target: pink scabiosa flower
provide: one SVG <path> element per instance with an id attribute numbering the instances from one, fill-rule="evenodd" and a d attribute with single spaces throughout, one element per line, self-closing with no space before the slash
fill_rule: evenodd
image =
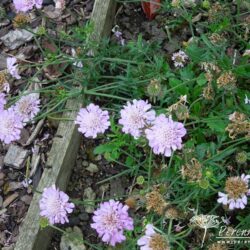
<path id="1" fill-rule="evenodd" d="M 188 57 L 184 51 L 180 50 L 179 52 L 173 54 L 172 57 L 172 61 L 174 62 L 174 66 L 177 68 L 181 68 L 185 66 L 184 65 L 188 59 Z"/>
<path id="2" fill-rule="evenodd" d="M 121 117 L 120 121 L 119 122 L 123 127 L 122 126 L 122 131 L 127 134 L 130 134 L 136 139 L 141 136 L 142 131 L 145 127 L 153 122 L 155 118 L 155 111 L 151 110 L 151 103 L 150 105 L 147 101 L 141 100 L 133 100 L 132 104 L 128 101 L 126 106 L 120 111 Z"/>
<path id="3" fill-rule="evenodd" d="M 23 127 L 22 121 L 20 116 L 17 115 L 13 110 L 14 109 L 10 109 L 6 110 L 2 110 L 0 113 L 0 140 L 6 144 L 8 144 L 16 140 L 19 140 L 20 138 L 21 130 Z"/>
<path id="4" fill-rule="evenodd" d="M 17 59 L 13 57 L 8 57 L 7 60 L 7 69 L 10 75 L 17 79 L 21 79 L 21 76 L 19 75 L 17 65 L 16 66 Z"/>
<path id="5" fill-rule="evenodd" d="M 69 202 L 69 198 L 68 195 L 58 189 L 57 189 L 55 185 L 51 185 L 53 187 L 45 188 L 42 194 L 42 197 L 39 203 L 40 209 L 40 214 L 42 217 L 46 217 L 49 221 L 50 224 L 54 224 L 58 223 L 63 224 L 66 222 L 69 222 L 68 218 L 68 214 L 72 212 L 74 208 L 74 204 Z"/>
<path id="6" fill-rule="evenodd" d="M 170 250 L 170 247 L 168 241 L 161 235 L 155 232 L 154 228 L 152 224 L 147 224 L 146 228 L 145 235 L 140 238 L 137 242 L 137 245 L 140 246 L 140 250 Z"/>
<path id="7" fill-rule="evenodd" d="M 79 112 L 77 117 L 75 123 L 76 124 L 80 125 L 78 129 L 79 131 L 85 135 L 85 137 L 89 137 L 96 138 L 98 133 L 104 133 L 106 129 L 107 130 L 110 125 L 108 112 L 106 111 L 101 110 L 99 106 L 93 104 L 89 104 L 86 108 L 82 108 Z"/>
<path id="8" fill-rule="evenodd" d="M 102 238 L 102 241 L 112 246 L 116 246 L 116 243 L 120 243 L 127 238 L 123 235 L 124 230 L 133 230 L 134 226 L 133 225 L 133 219 L 129 216 L 128 211 L 129 207 L 126 205 L 124 205 L 118 201 L 111 200 L 100 204 L 100 208 L 94 212 L 93 221 L 94 223 L 91 224 L 91 227 L 97 231 L 98 236 Z"/>
<path id="9" fill-rule="evenodd" d="M 35 6 L 40 9 L 42 6 L 43 0 L 13 0 L 14 5 L 17 12 L 27 12 L 33 8 Z"/>
<path id="10" fill-rule="evenodd" d="M 154 150 L 152 151 L 156 154 L 162 154 L 168 157 L 170 157 L 173 151 L 177 149 L 181 149 L 182 147 L 182 137 L 186 135 L 186 130 L 183 125 L 182 123 L 173 121 L 170 117 L 168 118 L 164 115 L 162 114 L 157 117 L 153 123 L 153 126 L 150 128 L 145 130 L 146 137 L 149 142 L 149 146 Z"/>
<path id="11" fill-rule="evenodd" d="M 224 189 L 226 193 L 219 192 L 218 194 L 219 198 L 218 198 L 217 202 L 222 204 L 224 205 L 228 205 L 230 210 L 232 210 L 236 208 L 244 209 L 246 207 L 247 203 L 247 195 L 250 195 L 250 190 L 248 186 L 249 178 L 250 180 L 250 175 L 248 175 L 242 174 L 239 178 L 239 176 L 234 177 L 230 177 L 226 180 L 225 187 Z"/>
<path id="12" fill-rule="evenodd" d="M 6 103 L 5 94 L 4 93 L 0 93 L 0 111 L 3 111 L 4 109 L 4 107 Z"/>
<path id="13" fill-rule="evenodd" d="M 21 117 L 23 122 L 26 123 L 33 119 L 38 113 L 40 110 L 39 106 L 40 104 L 40 100 L 38 94 L 34 93 L 28 95 L 21 97 L 21 98 L 14 106 L 13 108 L 16 113 Z"/>

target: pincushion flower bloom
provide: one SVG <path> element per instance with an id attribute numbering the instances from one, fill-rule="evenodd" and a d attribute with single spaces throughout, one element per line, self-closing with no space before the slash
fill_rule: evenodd
<path id="1" fill-rule="evenodd" d="M 146 137 L 149 142 L 149 146 L 154 150 L 152 151 L 156 154 L 162 154 L 166 156 L 166 157 L 170 157 L 171 156 L 173 151 L 177 150 L 182 148 L 182 137 L 186 135 L 186 129 L 185 129 L 183 124 L 182 123 L 173 121 L 170 117 L 168 118 L 163 114 L 162 114 L 157 117 L 153 123 L 153 126 L 150 128 L 145 130 Z"/>
<path id="2" fill-rule="evenodd" d="M 218 198 L 217 202 L 222 204 L 224 205 L 228 205 L 230 210 L 237 209 L 235 208 L 243 209 L 246 207 L 247 203 L 247 196 L 250 195 L 250 190 L 248 184 L 250 177 L 250 175 L 247 175 L 243 174 L 239 177 L 240 176 L 233 177 L 229 177 L 226 181 L 224 190 L 226 191 L 225 193 L 221 192 L 218 193 L 219 198 Z"/>
<path id="3" fill-rule="evenodd" d="M 21 117 L 16 114 L 15 113 L 12 109 L 7 109 L 9 110 L 2 110 L 0 113 L 0 140 L 6 144 L 8 144 L 12 142 L 20 139 L 21 130 L 23 127 Z"/>
<path id="4" fill-rule="evenodd" d="M 172 61 L 174 62 L 174 66 L 177 68 L 181 68 L 185 66 L 184 65 L 188 59 L 188 57 L 186 53 L 184 51 L 180 50 L 179 52 L 173 54 L 172 57 Z"/>
<path id="5" fill-rule="evenodd" d="M 16 113 L 21 117 L 23 122 L 26 123 L 33 119 L 38 113 L 40 110 L 40 106 L 39 108 L 40 102 L 39 95 L 35 93 L 30 94 L 25 96 L 22 96 L 20 100 L 15 104 L 13 108 Z"/>
<path id="6" fill-rule="evenodd" d="M 4 93 L 0 93 L 0 111 L 3 111 L 4 109 L 4 107 L 6 103 L 5 94 Z"/>
<path id="7" fill-rule="evenodd" d="M 146 228 L 145 235 L 140 238 L 137 242 L 137 245 L 140 246 L 140 250 L 169 250 L 170 248 L 168 243 L 166 239 L 161 235 L 155 232 L 154 228 L 152 224 L 147 224 Z"/>
<path id="8" fill-rule="evenodd" d="M 79 125 L 78 131 L 82 133 L 87 137 L 96 138 L 98 133 L 103 133 L 107 130 L 110 125 L 109 116 L 107 111 L 105 111 L 101 110 L 99 106 L 91 103 L 85 108 L 80 109 L 80 110 L 76 119 L 75 124 Z"/>
<path id="9" fill-rule="evenodd" d="M 93 221 L 94 223 L 91 224 L 91 227 L 97 231 L 98 235 L 102 240 L 104 242 L 114 247 L 117 243 L 120 243 L 127 238 L 123 235 L 124 230 L 133 230 L 134 228 L 133 223 L 133 219 L 129 216 L 128 211 L 129 207 L 126 205 L 124 205 L 118 201 L 111 200 L 100 204 L 100 208 L 94 212 Z"/>
<path id="10" fill-rule="evenodd" d="M 142 132 L 142 131 L 145 127 L 153 122 L 155 118 L 155 111 L 151 110 L 151 103 L 150 105 L 147 101 L 141 100 L 133 100 L 132 104 L 128 101 L 126 106 L 120 111 L 121 117 L 120 121 L 119 119 L 119 124 L 123 125 L 122 130 L 125 134 L 130 134 L 136 139 L 141 136 Z"/>
<path id="11" fill-rule="evenodd" d="M 17 12 L 27 12 L 33 8 L 34 6 L 39 9 L 42 7 L 43 0 L 13 0 L 14 5 Z"/>
<path id="12" fill-rule="evenodd" d="M 52 187 L 46 188 L 44 190 L 41 199 L 39 203 L 40 211 L 40 215 L 48 219 L 50 224 L 54 224 L 58 223 L 63 224 L 70 221 L 68 219 L 68 214 L 73 212 L 74 206 L 75 208 L 74 204 L 69 202 L 69 196 L 63 192 L 58 189 L 57 189 L 55 185 L 50 186 Z"/>
<path id="13" fill-rule="evenodd" d="M 17 59 L 13 57 L 8 57 L 7 60 L 7 69 L 10 75 L 17 79 L 21 79 L 21 77 L 18 72 L 18 69 L 16 63 L 17 63 Z"/>

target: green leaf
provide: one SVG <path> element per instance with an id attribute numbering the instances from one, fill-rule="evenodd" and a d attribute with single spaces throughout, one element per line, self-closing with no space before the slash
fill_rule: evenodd
<path id="1" fill-rule="evenodd" d="M 107 152 L 111 153 L 113 151 L 118 149 L 119 147 L 120 146 L 116 143 L 112 142 L 104 144 L 97 146 L 94 150 L 94 154 L 103 154 Z"/>
<path id="2" fill-rule="evenodd" d="M 203 73 L 201 74 L 200 74 L 197 80 L 198 85 L 200 86 L 204 86 L 207 82 L 207 80 L 204 73 Z"/>
<path id="3" fill-rule="evenodd" d="M 173 88 L 174 88 L 174 92 L 177 92 L 179 94 L 184 95 L 188 93 L 188 89 L 185 85 L 181 85 L 182 81 L 178 79 L 174 78 L 170 78 L 169 81 L 170 86 Z"/>
<path id="4" fill-rule="evenodd" d="M 224 133 L 225 131 L 226 125 L 227 127 L 227 122 L 223 120 L 219 117 L 215 117 L 211 116 L 208 118 L 214 118 L 211 120 L 207 120 L 206 123 L 209 128 L 213 131 L 219 133 Z"/>

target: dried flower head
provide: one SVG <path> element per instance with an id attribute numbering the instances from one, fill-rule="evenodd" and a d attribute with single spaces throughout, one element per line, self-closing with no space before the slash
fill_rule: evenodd
<path id="1" fill-rule="evenodd" d="M 14 106 L 13 108 L 16 113 L 21 117 L 23 122 L 26 123 L 30 121 L 37 115 L 40 110 L 40 102 L 39 95 L 35 93 L 33 93 L 22 97 L 21 98 Z"/>
<path id="2" fill-rule="evenodd" d="M 186 107 L 187 97 L 185 94 L 185 96 L 181 96 L 179 101 L 169 107 L 167 110 L 173 114 L 175 114 L 178 120 L 185 120 L 189 118 L 189 110 L 187 106 Z"/>
<path id="3" fill-rule="evenodd" d="M 151 110 L 151 103 L 150 105 L 147 101 L 141 100 L 133 100 L 132 104 L 128 101 L 126 106 L 120 111 L 121 117 L 122 118 L 118 121 L 123 127 L 122 126 L 122 131 L 127 134 L 130 134 L 136 139 L 141 136 L 142 133 L 144 128 L 146 127 L 154 121 L 155 117 L 155 111 Z"/>
<path id="4" fill-rule="evenodd" d="M 6 72 L 4 71 L 0 71 L 0 89 L 1 91 L 1 86 L 5 83 L 7 82 L 6 76 Z"/>
<path id="5" fill-rule="evenodd" d="M 162 194 L 156 189 L 152 191 L 151 192 L 146 194 L 146 207 L 149 213 L 149 211 L 151 211 L 155 212 L 160 215 L 163 215 L 165 210 L 168 205 L 168 204 L 165 200 Z"/>
<path id="6" fill-rule="evenodd" d="M 236 84 L 237 80 L 234 74 L 230 71 L 222 73 L 218 79 L 217 80 L 217 84 L 218 88 L 222 88 L 226 90 L 231 91 L 236 88 Z"/>
<path id="7" fill-rule="evenodd" d="M 246 115 L 242 113 L 240 113 L 236 111 L 230 115 L 229 116 L 229 120 L 232 122 L 244 122 L 246 119 Z"/>
<path id="8" fill-rule="evenodd" d="M 169 242 L 161 235 L 155 232 L 154 228 L 152 224 L 148 224 L 146 227 L 145 235 L 140 238 L 137 242 L 137 246 L 138 244 L 140 248 L 142 250 L 170 250 Z"/>
<path id="9" fill-rule="evenodd" d="M 207 230 L 210 228 L 217 228 L 219 225 L 220 224 L 219 219 L 218 221 L 219 216 L 213 215 L 207 215 L 199 214 L 201 215 L 196 215 L 191 218 L 190 221 L 191 225 L 199 228 L 204 229 L 204 233 L 202 241 L 202 246 L 201 244 L 202 248 L 206 237 Z"/>
<path id="10" fill-rule="evenodd" d="M 229 133 L 229 137 L 233 139 L 237 137 L 239 135 L 246 135 L 246 137 L 250 137 L 250 121 L 246 120 L 246 115 L 238 112 L 235 112 L 229 116 L 229 120 L 231 121 L 226 128 L 226 132 L 227 130 Z"/>
<path id="11" fill-rule="evenodd" d="M 147 87 L 147 94 L 149 97 L 151 101 L 156 102 L 157 99 L 161 97 L 162 93 L 162 87 L 160 81 L 156 79 L 152 79 Z"/>
<path id="12" fill-rule="evenodd" d="M 203 88 L 203 94 L 202 92 L 203 97 L 207 100 L 213 100 L 215 95 L 215 94 L 214 90 L 210 81 L 208 81 L 208 85 L 207 86 Z"/>
<path id="13" fill-rule="evenodd" d="M 203 62 L 199 65 L 201 65 L 201 69 L 205 71 L 207 73 L 215 73 L 217 74 L 221 72 L 220 68 L 214 63 L 208 62 Z"/>
<path id="14" fill-rule="evenodd" d="M 156 154 L 162 154 L 166 156 L 166 157 L 170 157 L 175 150 L 183 148 L 182 147 L 182 137 L 184 137 L 186 133 L 186 129 L 185 129 L 183 124 L 182 123 L 173 121 L 170 117 L 168 119 L 165 115 L 161 114 L 153 121 L 153 124 L 151 128 L 145 130 L 146 137 L 149 142 L 149 146 L 154 150 L 152 151 Z"/>
<path id="15" fill-rule="evenodd" d="M 20 117 L 11 109 L 7 110 L 4 110 L 0 112 L 0 140 L 6 144 L 8 144 L 12 142 L 20 139 L 21 130 L 23 127 L 22 121 Z"/>
<path id="16" fill-rule="evenodd" d="M 54 184 L 52 187 L 46 188 L 44 190 L 42 194 L 42 196 L 39 203 L 40 209 L 40 216 L 45 217 L 49 220 L 50 224 L 54 224 L 58 223 L 63 224 L 69 221 L 68 218 L 68 214 L 72 212 L 74 208 L 74 204 L 69 202 L 69 198 L 68 195 L 58 189 L 57 189 Z"/>
<path id="17" fill-rule="evenodd" d="M 222 203 L 224 205 L 229 205 L 229 209 L 232 210 L 236 208 L 244 209 L 247 204 L 247 195 L 249 195 L 249 189 L 248 184 L 250 177 L 250 175 L 248 175 L 242 174 L 239 178 L 239 176 L 234 177 L 230 177 L 226 180 L 225 187 L 224 189 L 226 193 L 219 192 L 218 194 L 219 196 L 218 203 Z"/>
<path id="18" fill-rule="evenodd" d="M 228 247 L 224 244 L 216 243 L 214 243 L 208 247 L 208 250 L 228 250 Z"/>
<path id="19" fill-rule="evenodd" d="M 201 180 L 202 178 L 202 166 L 198 160 L 194 158 L 192 158 L 188 164 L 182 166 L 181 173 L 183 178 L 191 182 L 197 182 Z"/>
<path id="20" fill-rule="evenodd" d="M 173 54 L 172 57 L 172 61 L 174 62 L 174 66 L 177 68 L 181 68 L 184 67 L 184 66 L 188 59 L 188 57 L 186 53 L 184 51 L 180 50 L 180 51 Z"/>
<path id="21" fill-rule="evenodd" d="M 226 39 L 224 35 L 223 34 L 213 33 L 209 36 L 209 40 L 210 40 L 212 44 L 216 45 L 221 44 L 226 42 Z"/>
<path id="22" fill-rule="evenodd" d="M 236 155 L 235 159 L 237 163 L 241 165 L 241 164 L 245 164 L 247 162 L 248 158 L 247 152 L 245 151 L 240 151 L 242 152 L 238 152 Z"/>
<path id="23" fill-rule="evenodd" d="M 30 22 L 30 18 L 29 16 L 22 13 L 18 13 L 20 14 L 17 14 L 13 20 L 13 24 L 14 28 L 18 28 L 22 27 L 26 25 Z"/>
<path id="24" fill-rule="evenodd" d="M 134 228 L 133 223 L 133 219 L 129 216 L 128 211 L 129 208 L 126 204 L 125 206 L 118 201 L 111 200 L 100 204 L 100 208 L 95 211 L 93 218 L 94 223 L 91 224 L 91 227 L 97 231 L 98 236 L 102 238 L 102 241 L 114 247 L 117 243 L 120 243 L 127 238 L 123 235 L 124 230 L 133 230 Z"/>
<path id="25" fill-rule="evenodd" d="M 78 129 L 79 131 L 85 135 L 85 137 L 89 137 L 96 138 L 98 133 L 103 133 L 107 130 L 110 125 L 109 116 L 108 112 L 106 111 L 101 110 L 99 106 L 91 103 L 85 108 L 80 109 L 80 110 L 76 119 L 75 124 L 76 124 L 80 125 Z"/>
<path id="26" fill-rule="evenodd" d="M 171 206 L 167 208 L 165 212 L 165 217 L 168 219 L 173 219 L 177 220 L 175 219 L 180 219 L 181 215 L 181 213 L 179 209 L 173 206 Z"/>
<path id="27" fill-rule="evenodd" d="M 222 19 L 225 14 L 225 9 L 219 2 L 215 2 L 217 3 L 214 3 L 211 7 L 208 12 L 208 19 L 210 22 L 214 22 L 219 20 Z"/>
<path id="28" fill-rule="evenodd" d="M 8 57 L 7 60 L 7 69 L 10 75 L 15 78 L 17 79 L 21 79 L 21 77 L 18 72 L 18 69 L 16 63 L 17 63 L 17 59 L 13 57 Z"/>

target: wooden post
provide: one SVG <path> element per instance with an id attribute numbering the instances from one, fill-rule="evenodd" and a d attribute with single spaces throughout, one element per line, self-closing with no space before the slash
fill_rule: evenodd
<path id="1" fill-rule="evenodd" d="M 43 191 L 44 187 L 49 187 L 54 184 L 62 190 L 66 189 L 71 172 L 75 162 L 80 142 L 80 135 L 74 123 L 78 111 L 81 105 L 80 101 L 77 99 L 67 101 L 66 108 L 75 111 L 65 112 L 63 116 L 73 120 L 71 121 L 61 121 L 54 139 L 47 163 L 47 167 L 44 171 L 41 179 L 37 188 L 38 191 Z M 34 195 L 26 216 L 23 223 L 19 229 L 19 236 L 14 250 L 46 250 L 50 242 L 52 234 L 52 229 L 48 228 L 41 230 L 39 223 L 40 218 L 39 211 L 39 201 L 42 195 L 38 193 L 34 193 Z M 115 0 L 96 0 L 95 2 L 91 20 L 93 21 L 94 25 L 93 39 L 99 41 L 104 36 L 109 36 L 112 26 L 115 10 Z"/>

